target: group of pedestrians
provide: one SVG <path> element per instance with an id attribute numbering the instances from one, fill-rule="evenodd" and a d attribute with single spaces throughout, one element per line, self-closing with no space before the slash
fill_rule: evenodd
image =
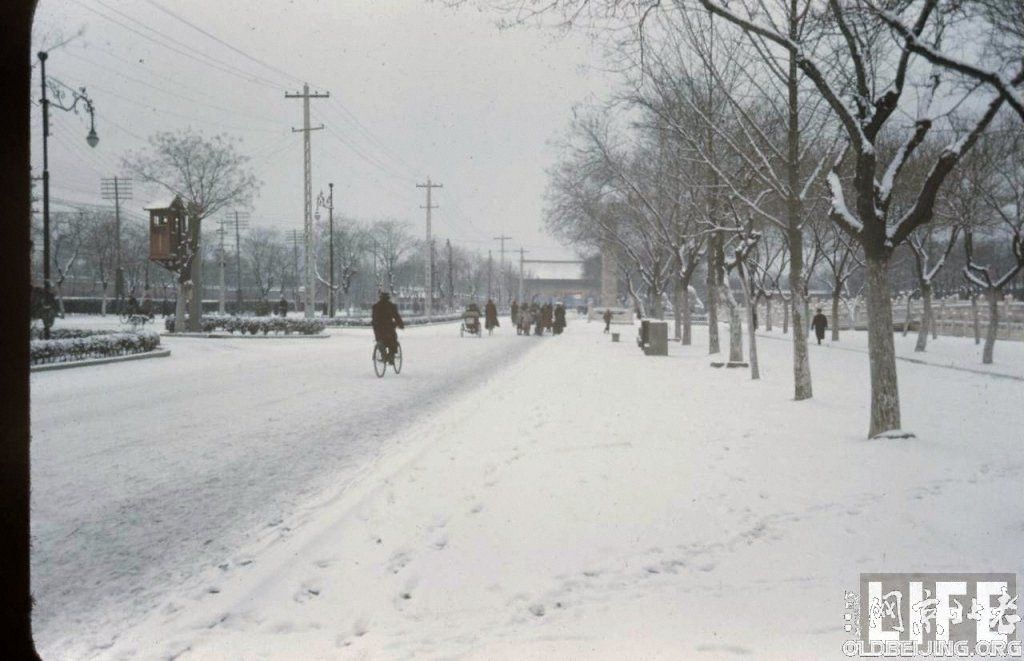
<path id="1" fill-rule="evenodd" d="M 548 330 L 554 335 L 560 335 L 566 326 L 566 312 L 564 306 L 561 302 L 554 304 L 547 302 L 542 304 L 534 303 L 520 305 L 515 299 L 511 305 L 511 313 L 512 323 L 516 326 L 517 334 L 528 335 L 533 334 L 541 337 Z"/>

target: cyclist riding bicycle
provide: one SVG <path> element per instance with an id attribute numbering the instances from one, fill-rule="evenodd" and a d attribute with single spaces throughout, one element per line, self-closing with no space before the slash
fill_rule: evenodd
<path id="1" fill-rule="evenodd" d="M 382 291 L 378 302 L 373 305 L 371 321 L 374 333 L 375 341 L 383 345 L 386 349 L 386 362 L 394 365 L 394 356 L 398 347 L 396 328 L 404 330 L 404 323 L 396 307 L 390 300 L 390 293 Z"/>

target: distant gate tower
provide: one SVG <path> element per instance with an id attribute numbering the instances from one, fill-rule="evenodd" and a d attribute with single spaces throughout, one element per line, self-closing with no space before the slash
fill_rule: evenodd
<path id="1" fill-rule="evenodd" d="M 600 306 L 605 307 L 615 307 L 619 305 L 618 279 L 618 263 L 616 246 L 610 241 L 605 241 L 602 247 L 601 256 L 601 285 Z"/>

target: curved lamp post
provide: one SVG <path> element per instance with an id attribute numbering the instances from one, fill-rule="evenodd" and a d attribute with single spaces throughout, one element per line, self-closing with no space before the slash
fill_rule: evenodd
<path id="1" fill-rule="evenodd" d="M 42 176 L 43 186 L 43 241 L 44 287 L 48 299 L 51 292 L 50 261 L 49 195 L 48 145 L 49 127 L 49 109 L 51 104 L 62 110 L 77 112 L 78 102 L 83 102 L 90 116 L 90 128 L 85 140 L 90 147 L 95 148 L 99 141 L 94 124 L 94 108 L 92 100 L 87 96 L 84 87 L 77 90 L 68 88 L 72 95 L 72 101 L 69 107 L 49 100 L 47 96 L 48 81 L 46 76 L 45 65 L 48 54 L 45 50 L 38 54 L 41 72 L 41 103 L 43 115 L 43 172 Z M 49 329 L 44 326 L 44 337 L 49 340 Z M 60 90 L 55 90 L 56 95 L 60 98 Z"/>

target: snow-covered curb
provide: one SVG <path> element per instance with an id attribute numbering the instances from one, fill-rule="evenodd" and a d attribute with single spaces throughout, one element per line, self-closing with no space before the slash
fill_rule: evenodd
<path id="1" fill-rule="evenodd" d="M 46 371 L 89 366 L 152 358 L 167 357 L 171 354 L 171 349 L 161 349 L 147 352 L 118 356 L 52 363 L 30 366 L 30 372 Z"/>
<path id="2" fill-rule="evenodd" d="M 164 332 L 160 336 L 171 338 L 177 337 L 215 339 L 325 339 L 331 337 L 330 333 L 307 334 L 295 333 L 283 334 L 285 333 L 256 334 L 238 333 L 236 334 L 219 332 L 208 333 L 184 332 L 180 333 Z"/>

